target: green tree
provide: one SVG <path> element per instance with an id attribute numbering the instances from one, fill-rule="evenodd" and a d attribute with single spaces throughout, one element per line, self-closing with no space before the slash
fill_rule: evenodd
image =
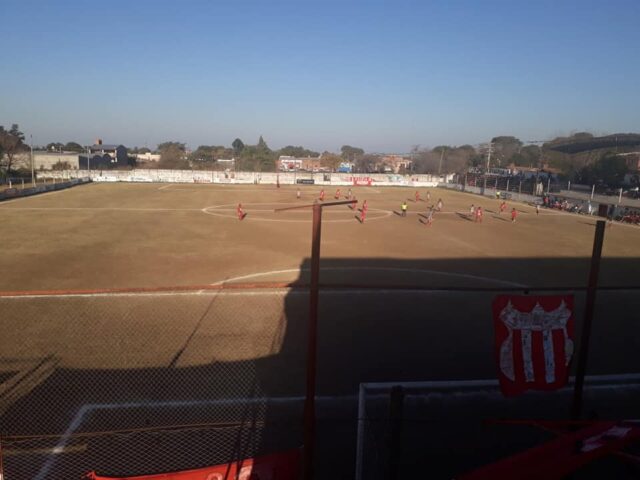
<path id="1" fill-rule="evenodd" d="M 81 145 L 76 142 L 68 142 L 68 143 L 64 145 L 63 150 L 66 151 L 72 152 L 81 153 L 85 150 L 84 149 Z"/>
<path id="2" fill-rule="evenodd" d="M 492 154 L 492 165 L 497 165 L 506 166 L 512 162 L 512 158 L 515 154 L 520 153 L 523 143 L 518 138 L 511 136 L 498 136 L 491 139 L 493 153 Z"/>
<path id="3" fill-rule="evenodd" d="M 540 146 L 536 145 L 529 145 L 523 146 L 520 150 L 519 157 L 518 159 L 520 163 L 516 163 L 514 159 L 515 165 L 527 166 L 531 168 L 537 168 L 540 164 L 542 156 L 542 151 Z"/>
<path id="4" fill-rule="evenodd" d="M 255 147 L 254 162 L 253 162 L 257 171 L 275 171 L 275 154 L 269 148 L 265 140 L 260 136 L 258 143 Z"/>
<path id="5" fill-rule="evenodd" d="M 186 147 L 184 143 L 178 142 L 165 142 L 158 145 L 158 149 L 161 156 L 158 165 L 159 168 L 174 169 L 187 169 L 191 167 L 186 155 Z"/>
<path id="6" fill-rule="evenodd" d="M 377 163 L 379 159 L 375 155 L 369 154 L 365 154 L 355 160 L 355 171 L 362 173 L 370 173 L 374 172 Z"/>
<path id="7" fill-rule="evenodd" d="M 619 186 L 623 183 L 625 175 L 628 173 L 628 167 L 624 157 L 613 154 L 606 154 L 603 158 L 598 161 L 596 165 L 596 171 L 599 178 L 607 185 L 613 187 Z"/>
<path id="8" fill-rule="evenodd" d="M 65 145 L 59 142 L 53 142 L 46 145 L 46 150 L 48 151 L 52 151 L 61 152 Z"/>
<path id="9" fill-rule="evenodd" d="M 234 153 L 232 149 L 221 146 L 212 145 L 212 146 L 202 145 L 192 152 L 189 158 L 192 164 L 195 168 L 210 169 L 215 168 L 215 164 L 217 160 L 223 158 L 227 159 L 233 157 Z"/>
<path id="10" fill-rule="evenodd" d="M 343 145 L 340 150 L 341 150 L 341 157 L 352 162 L 356 162 L 358 159 L 364 155 L 364 150 L 361 148 L 355 147 L 348 145 Z"/>
<path id="11" fill-rule="evenodd" d="M 197 149 L 192 152 L 190 156 L 191 161 L 196 162 L 208 162 L 210 163 L 215 162 L 215 152 L 218 147 L 214 146 L 200 145 Z"/>
<path id="12" fill-rule="evenodd" d="M 344 161 L 343 157 L 325 151 L 322 155 L 320 159 L 321 166 L 332 171 L 337 170 L 340 164 Z"/>
<path id="13" fill-rule="evenodd" d="M 246 147 L 240 138 L 236 138 L 232 143 L 232 147 L 236 156 L 240 155 L 244 148 Z"/>
<path id="14" fill-rule="evenodd" d="M 275 171 L 276 163 L 276 153 L 269 149 L 269 147 L 261 135 L 257 145 L 247 146 L 246 144 L 241 152 L 240 157 L 236 159 L 236 169 L 241 170 L 268 171 Z"/>
<path id="15" fill-rule="evenodd" d="M 278 153 L 279 157 L 280 155 L 291 156 L 300 158 L 307 157 L 315 157 L 319 156 L 319 153 L 305 148 L 301 146 L 294 146 L 288 145 L 279 150 Z"/>
<path id="16" fill-rule="evenodd" d="M 0 151 L 4 154 L 0 156 L 0 172 L 4 175 L 10 174 L 14 166 L 14 162 L 16 161 L 16 155 L 29 149 L 24 142 L 24 135 L 20 130 L 18 124 L 13 124 L 9 130 L 0 125 Z"/>
<path id="17" fill-rule="evenodd" d="M 165 150 L 172 148 L 179 151 L 184 152 L 186 151 L 186 144 L 184 143 L 172 141 L 167 141 L 169 142 L 165 142 L 158 144 L 157 149 L 160 154 Z"/>

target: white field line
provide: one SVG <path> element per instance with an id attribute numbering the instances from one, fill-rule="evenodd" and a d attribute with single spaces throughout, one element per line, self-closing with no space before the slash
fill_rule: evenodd
<path id="1" fill-rule="evenodd" d="M 68 442 L 70 437 L 81 425 L 85 415 L 89 410 L 85 404 L 78 411 L 62 436 L 54 448 L 52 454 L 63 452 Z M 39 471 L 34 480 L 42 480 L 47 479 L 50 471 L 56 462 L 56 456 L 51 454 L 47 459 Z"/>
<path id="2" fill-rule="evenodd" d="M 0 296 L 0 300 L 43 299 L 93 298 L 112 298 L 145 297 L 180 296 L 204 296 L 209 295 L 237 297 L 255 297 L 275 295 L 287 296 L 294 295 L 309 295 L 307 290 L 291 290 L 283 288 L 277 289 L 246 291 L 203 290 L 195 292 L 172 292 L 108 293 L 50 294 L 16 295 L 10 295 Z M 444 289 L 423 290 L 415 288 L 399 289 L 376 289 L 374 285 L 372 288 L 356 288 L 320 291 L 320 296 L 381 295 L 409 295 L 414 294 L 437 295 L 459 295 L 461 292 Z"/>
<path id="3" fill-rule="evenodd" d="M 171 296 L 200 296 L 213 295 L 236 296 L 256 296 L 306 294 L 308 292 L 284 287 L 265 290 L 236 291 L 230 290 L 157 291 L 145 292 L 109 292 L 97 293 L 93 292 L 83 293 L 38 293 L 23 295 L 17 294 L 1 295 L 0 299 L 70 298 L 156 297 Z M 426 274 L 454 278 L 462 278 L 476 281 L 491 282 L 500 286 L 525 288 L 529 286 L 516 282 L 475 275 L 452 272 L 446 272 L 434 270 L 387 267 L 368 267 L 321 267 L 321 271 L 372 271 Z M 459 293 L 445 289 L 424 290 L 413 289 L 409 286 L 405 289 L 376 289 L 373 284 L 371 288 L 352 288 L 337 290 L 327 290 L 321 291 L 321 295 L 380 294 L 403 294 L 419 292 L 434 294 L 435 293 L 441 294 L 446 293 L 455 294 Z M 272 275 L 295 273 L 299 276 L 301 272 L 310 270 L 307 268 L 294 268 L 262 272 L 228 278 L 212 283 L 213 287 L 227 283 L 242 281 Z"/>
<path id="4" fill-rule="evenodd" d="M 309 215 L 309 218 L 304 220 L 295 220 L 279 218 L 262 218 L 253 216 L 252 213 L 263 212 L 269 212 L 265 209 L 255 210 L 251 210 L 250 206 L 276 206 L 280 205 L 291 206 L 295 206 L 295 204 L 290 202 L 266 202 L 262 203 L 242 203 L 245 212 L 249 214 L 245 220 L 261 221 L 266 222 L 295 223 L 309 223 L 311 220 L 311 209 L 302 211 Z M 218 213 L 216 212 L 236 211 L 237 204 L 222 204 L 203 208 L 201 212 L 214 216 L 226 218 L 237 219 L 235 214 Z M 325 219 L 324 222 L 329 223 L 346 223 L 353 222 L 354 218 L 350 215 L 356 216 L 358 212 L 354 210 L 350 212 L 344 210 L 338 213 L 344 213 L 348 214 L 350 218 L 344 219 Z M 381 212 L 382 215 L 368 217 L 367 220 L 372 221 L 387 218 L 392 215 L 392 211 L 374 208 L 370 208 L 369 212 Z"/>
<path id="5" fill-rule="evenodd" d="M 140 211 L 144 212 L 165 211 L 192 211 L 199 212 L 203 209 L 195 208 L 138 208 L 116 207 L 12 207 L 5 210 L 33 210 L 37 211 L 41 210 L 62 211 L 119 211 Z"/>
<path id="6" fill-rule="evenodd" d="M 86 416 L 94 411 L 142 408 L 185 408 L 205 406 L 230 405 L 241 403 L 246 405 L 259 404 L 287 404 L 304 402 L 305 397 L 300 396 L 282 397 L 230 398 L 194 401 L 171 401 L 151 403 L 139 402 L 92 404 L 85 404 L 78 411 L 64 433 L 33 480 L 44 480 L 48 477 L 57 460 L 56 456 L 64 452 L 68 443 L 75 432 L 82 424 Z M 357 395 L 346 395 L 342 396 L 322 396 L 316 397 L 316 404 L 343 404 L 347 401 L 353 401 L 357 400 Z"/>
<path id="7" fill-rule="evenodd" d="M 457 278 L 463 278 L 473 280 L 488 281 L 512 287 L 521 287 L 526 288 L 527 286 L 523 284 L 511 281 L 460 273 L 439 271 L 426 269 L 417 269 L 394 267 L 365 267 L 321 267 L 320 271 L 378 271 L 387 272 L 416 273 L 434 275 Z M 234 277 L 213 283 L 212 285 L 217 285 L 265 276 L 306 271 L 311 271 L 307 268 L 296 268 L 292 269 L 275 270 Z"/>
<path id="8" fill-rule="evenodd" d="M 431 394 L 442 396 L 462 397 L 469 396 L 475 399 L 479 393 L 483 394 L 485 402 L 493 398 L 505 399 L 499 390 L 499 381 L 494 379 L 483 379 L 479 380 L 427 381 L 419 382 L 379 382 L 361 383 L 359 387 L 358 404 L 358 423 L 356 437 L 356 480 L 363 479 L 363 459 L 365 452 L 364 448 L 365 424 L 367 420 L 366 407 L 366 398 L 377 398 L 381 396 L 388 397 L 391 387 L 400 386 L 407 390 L 416 389 L 434 390 L 420 394 L 405 393 L 405 398 L 411 397 L 422 398 Z M 590 390 L 622 390 L 628 387 L 636 388 L 640 387 L 640 373 L 634 374 L 598 375 L 585 377 L 585 387 Z M 565 393 L 571 392 L 573 388 L 566 386 L 558 391 Z M 488 389 L 495 389 L 491 392 L 478 392 L 478 389 Z M 569 386 L 575 382 L 575 377 L 570 377 Z M 616 382 L 626 383 L 627 385 L 616 384 Z M 372 391 L 385 393 L 368 393 Z"/>
<path id="9" fill-rule="evenodd" d="M 257 186 L 251 182 L 237 184 L 225 183 L 196 183 L 183 182 L 179 183 L 170 183 L 158 188 L 158 190 L 167 190 L 172 191 L 176 190 L 189 191 L 196 191 L 203 188 L 208 188 L 212 190 L 230 190 L 251 191 L 266 192 L 264 191 L 285 192 L 288 194 L 296 188 L 300 188 L 302 193 L 308 195 L 310 190 L 317 190 L 318 192 L 324 188 L 327 191 L 332 190 L 332 185 L 314 184 L 313 185 L 284 183 L 281 184 L 281 189 L 277 189 L 276 184 L 257 184 L 264 188 L 255 187 Z M 381 194 L 382 193 L 379 189 L 367 186 L 341 185 L 340 186 L 335 185 L 333 186 L 344 190 L 350 187 L 353 189 L 365 189 L 367 193 Z"/>
<path id="10" fill-rule="evenodd" d="M 47 459 L 34 480 L 42 480 L 46 478 L 56 462 L 55 454 L 63 453 L 71 437 L 81 425 L 86 415 L 94 411 L 142 408 L 177 408 L 239 404 L 257 404 L 268 403 L 275 404 L 300 403 L 304 401 L 304 396 L 292 396 L 288 397 L 262 397 L 254 398 L 248 397 L 228 398 L 194 401 L 170 401 L 153 403 L 137 402 L 90 404 L 83 405 L 78 411 L 54 448 L 51 456 Z M 360 389 L 360 395 L 324 396 L 316 397 L 316 403 L 321 404 L 330 404 L 334 403 L 343 404 L 348 401 L 360 400 L 367 390 L 388 390 L 391 386 L 403 385 L 409 388 L 453 389 L 457 388 L 461 389 L 495 387 L 499 385 L 498 380 L 461 380 L 457 381 L 403 382 L 384 382 L 362 383 Z M 623 374 L 619 375 L 608 375 L 586 376 L 587 386 L 590 382 L 599 388 L 621 388 L 621 385 L 614 385 L 614 382 L 640 382 L 640 374 Z M 572 376 L 570 382 L 575 381 Z M 569 390 L 566 386 L 564 390 Z"/>
<path id="11" fill-rule="evenodd" d="M 495 379 L 480 379 L 476 380 L 427 381 L 409 382 L 367 382 L 361 383 L 361 387 L 366 391 L 388 391 L 395 386 L 402 386 L 409 390 L 416 389 L 430 389 L 435 390 L 452 389 L 466 389 L 495 387 L 499 387 L 499 381 Z M 585 376 L 585 384 L 591 387 L 596 386 L 608 388 L 619 388 L 625 384 L 640 385 L 640 373 L 628 373 L 625 374 L 589 375 Z M 568 385 L 573 385 L 575 381 L 575 377 L 571 376 L 568 381 Z M 559 391 L 571 389 L 569 387 L 565 387 Z"/>

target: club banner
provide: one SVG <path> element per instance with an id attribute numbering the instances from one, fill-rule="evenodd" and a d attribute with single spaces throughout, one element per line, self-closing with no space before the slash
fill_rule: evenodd
<path id="1" fill-rule="evenodd" d="M 220 465 L 193 470 L 128 477 L 107 477 L 98 475 L 94 472 L 88 473 L 85 478 L 89 480 L 297 480 L 299 476 L 300 451 L 297 449 L 288 451 Z"/>
<path id="2" fill-rule="evenodd" d="M 567 384 L 570 362 L 573 352 L 574 321 L 573 316 L 573 296 L 522 296 L 502 295 L 495 298 L 493 304 L 493 314 L 495 334 L 495 350 L 499 380 L 502 392 L 506 396 L 516 396 L 528 390 L 557 390 Z"/>
<path id="3" fill-rule="evenodd" d="M 372 182 L 372 178 L 370 177 L 357 177 L 355 176 L 350 178 L 350 181 L 354 182 L 353 183 L 353 185 L 358 186 L 358 185 L 363 186 L 371 186 Z"/>

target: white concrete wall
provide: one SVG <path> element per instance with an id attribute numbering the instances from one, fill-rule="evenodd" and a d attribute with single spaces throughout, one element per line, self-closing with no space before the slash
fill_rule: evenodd
<path id="1" fill-rule="evenodd" d="M 56 164 L 59 162 L 68 162 L 72 169 L 78 169 L 79 165 L 79 154 L 63 153 L 49 152 L 33 151 L 34 161 L 34 168 L 37 172 L 42 169 L 49 170 Z"/>
<path id="2" fill-rule="evenodd" d="M 454 175 L 415 175 L 379 174 L 321 173 L 284 172 L 234 172 L 187 170 L 134 169 L 124 171 L 116 170 L 90 171 L 92 181 L 151 182 L 237 184 L 273 184 L 292 185 L 303 179 L 313 180 L 316 185 L 331 185 L 410 186 L 418 186 L 432 187 L 452 181 Z M 87 171 L 77 172 L 46 172 L 49 177 L 64 178 L 87 175 Z"/>

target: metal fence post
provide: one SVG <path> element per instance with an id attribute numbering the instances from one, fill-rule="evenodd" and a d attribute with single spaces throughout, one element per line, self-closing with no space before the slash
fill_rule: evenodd
<path id="1" fill-rule="evenodd" d="M 385 477 L 389 480 L 395 480 L 399 478 L 399 474 L 402 455 L 403 414 L 404 396 L 404 392 L 402 386 L 396 386 L 391 389 L 390 396 L 390 400 L 389 423 L 390 427 L 389 446 L 388 444 L 389 452 L 388 475 Z"/>
<path id="2" fill-rule="evenodd" d="M 596 226 L 587 291 L 586 295 L 584 319 L 582 327 L 581 341 L 579 347 L 572 408 L 572 420 L 579 420 L 582 414 L 584 378 L 585 377 L 591 329 L 593 319 L 599 270 L 606 222 L 603 220 L 598 220 Z"/>
<path id="3" fill-rule="evenodd" d="M 316 422 L 315 405 L 317 361 L 317 330 L 318 320 L 319 286 L 320 253 L 322 213 L 323 207 L 340 205 L 355 204 L 358 200 L 350 200 L 333 202 L 322 204 L 316 200 L 313 204 L 276 209 L 275 212 L 312 207 L 313 211 L 312 228 L 312 242 L 310 287 L 309 320 L 307 336 L 306 392 L 304 404 L 303 425 L 304 431 L 303 468 L 303 479 L 309 480 L 313 478 L 314 455 L 315 449 L 315 426 Z"/>
<path id="4" fill-rule="evenodd" d="M 309 480 L 313 479 L 313 467 L 315 444 L 315 400 L 317 361 L 317 328 L 318 314 L 320 249 L 322 206 L 316 201 L 313 206 L 312 235 L 311 273 L 310 284 L 310 310 L 308 326 L 306 392 L 304 407 L 304 479 Z"/>

